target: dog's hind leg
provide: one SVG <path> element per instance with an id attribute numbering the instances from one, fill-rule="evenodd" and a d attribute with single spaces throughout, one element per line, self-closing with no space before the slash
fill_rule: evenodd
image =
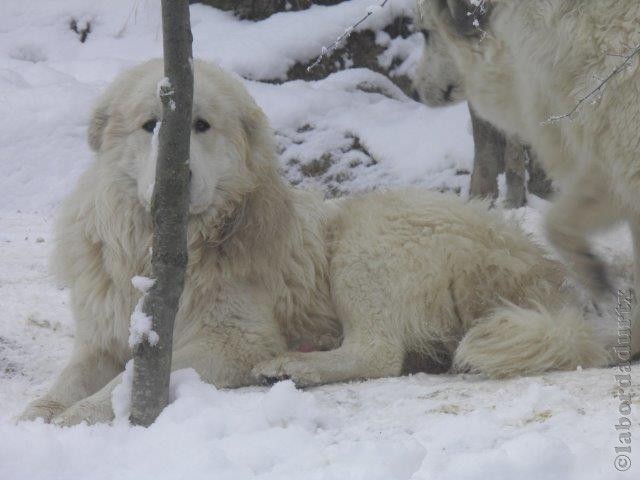
<path id="1" fill-rule="evenodd" d="M 361 379 L 365 379 L 397 376 L 401 374 L 405 352 L 401 346 L 379 339 L 362 339 L 355 341 L 347 338 L 339 348 L 330 351 L 314 352 L 291 352 L 267 361 L 260 363 L 253 368 L 253 374 L 259 382 L 267 384 L 278 380 L 287 379 L 293 380 L 295 384 L 302 387 Z"/>
<path id="2" fill-rule="evenodd" d="M 621 215 L 617 214 L 617 209 L 613 208 L 608 200 L 609 195 L 603 181 L 590 177 L 583 182 L 577 181 L 563 191 L 553 203 L 546 219 L 546 232 L 549 240 L 566 262 L 571 266 L 578 278 L 591 292 L 595 298 L 600 298 L 604 294 L 609 293 L 613 295 L 613 289 L 607 276 L 606 269 L 601 259 L 593 253 L 587 237 L 592 234 L 605 229 L 622 220 Z"/>

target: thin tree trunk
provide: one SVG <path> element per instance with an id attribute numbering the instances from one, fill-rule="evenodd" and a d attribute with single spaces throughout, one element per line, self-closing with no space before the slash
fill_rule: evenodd
<path id="1" fill-rule="evenodd" d="M 173 327 L 183 286 L 187 259 L 187 221 L 189 202 L 189 167 L 193 88 L 192 38 L 190 27 L 189 0 L 162 0 L 162 13 L 165 79 L 161 85 L 160 92 L 163 107 L 152 209 L 154 226 L 152 270 L 155 281 L 145 299 L 143 310 L 152 320 L 153 330 L 159 335 L 159 341 L 153 346 L 143 339 L 134 349 L 134 374 L 130 422 L 134 424 L 147 426 L 153 423 L 168 401 L 172 353 Z"/>
<path id="2" fill-rule="evenodd" d="M 526 153 L 525 148 L 515 137 L 507 139 L 504 153 L 505 171 L 507 189 L 505 203 L 506 208 L 520 208 L 526 204 L 526 188 L 525 184 L 526 160 Z"/>
<path id="3" fill-rule="evenodd" d="M 474 166 L 470 184 L 470 196 L 475 197 L 495 199 L 498 195 L 498 188 L 497 177 L 500 170 L 500 163 L 503 161 L 506 141 L 503 135 L 489 123 L 478 117 L 470 104 L 469 109 L 471 117 L 475 150 L 474 159 Z"/>

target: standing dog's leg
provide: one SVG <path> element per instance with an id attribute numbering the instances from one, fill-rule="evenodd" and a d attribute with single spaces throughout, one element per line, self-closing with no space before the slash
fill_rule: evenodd
<path id="1" fill-rule="evenodd" d="M 593 175 L 583 181 L 578 180 L 564 190 L 553 203 L 546 219 L 546 229 L 549 240 L 564 259 L 573 269 L 578 278 L 592 293 L 597 298 L 608 292 L 614 294 L 612 287 L 609 282 L 603 262 L 593 253 L 588 240 L 588 235 L 611 226 L 622 219 L 619 209 L 612 208 L 609 200 L 610 196 L 603 181 L 599 178 L 595 180 Z"/>

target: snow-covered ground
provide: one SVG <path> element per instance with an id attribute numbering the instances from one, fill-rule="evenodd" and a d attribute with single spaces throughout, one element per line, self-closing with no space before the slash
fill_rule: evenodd
<path id="1" fill-rule="evenodd" d="M 37 422 L 15 425 L 12 419 L 26 403 L 44 391 L 70 355 L 74 328 L 67 304 L 67 291 L 55 285 L 47 269 L 55 207 L 91 159 L 85 136 L 91 104 L 102 89 L 123 68 L 161 54 L 159 3 L 153 0 L 2 0 L 0 7 L 0 479 L 161 479 L 165 478 L 270 479 L 582 479 L 624 478 L 614 469 L 615 446 L 621 446 L 615 426 L 620 416 L 614 369 L 569 372 L 498 382 L 475 376 L 425 375 L 328 386 L 301 392 L 286 381 L 273 387 L 220 391 L 201 382 L 191 370 L 173 375 L 172 403 L 148 431 L 122 424 L 62 429 Z M 344 71 L 319 82 L 260 83 L 256 79 L 280 79 L 297 60 L 309 60 L 365 11 L 371 0 L 354 0 L 335 7 L 314 7 L 307 11 L 279 14 L 261 23 L 237 21 L 232 15 L 202 6 L 191 6 L 195 55 L 216 62 L 246 78 L 246 85 L 270 117 L 282 154 L 282 171 L 292 183 L 323 188 L 329 196 L 386 185 L 416 184 L 435 189 L 467 190 L 473 148 L 465 105 L 436 111 L 413 102 L 384 77 L 365 70 Z M 598 239 L 598 248 L 610 262 L 620 288 L 629 287 L 631 272 L 630 241 L 621 228 Z M 547 203 L 533 197 L 529 207 L 513 212 L 530 232 L 539 236 L 540 215 Z M 600 316 L 591 315 L 609 335 L 616 335 L 614 299 L 600 306 Z M 412 8 L 410 0 L 393 0 L 368 23 L 382 25 L 387 16 Z M 71 19 L 92 25 L 85 43 L 68 27 Z M 632 443 L 630 479 L 640 471 L 640 440 Z M 636 394 L 632 402 L 632 432 L 637 434 L 640 403 Z M 635 366 L 631 378 L 640 382 L 640 369 Z M 408 38 L 401 47 L 419 41 Z"/>

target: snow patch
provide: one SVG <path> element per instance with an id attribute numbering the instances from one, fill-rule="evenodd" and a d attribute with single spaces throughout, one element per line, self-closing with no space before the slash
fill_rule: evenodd
<path id="1" fill-rule="evenodd" d="M 152 329 L 153 325 L 152 319 L 143 311 L 143 307 L 147 292 L 154 284 L 155 280 L 139 276 L 134 276 L 131 281 L 134 287 L 143 293 L 142 297 L 138 301 L 134 310 L 130 318 L 130 323 L 128 344 L 132 349 L 141 342 L 146 339 L 151 346 L 155 346 L 159 340 L 159 335 Z"/>
<path id="2" fill-rule="evenodd" d="M 286 380 L 275 384 L 264 397 L 263 402 L 263 408 L 269 425 L 286 427 L 292 424 L 299 423 L 312 432 L 317 428 L 320 416 L 319 410 L 313 394 L 296 389 L 295 384 L 290 380 Z"/>
<path id="3" fill-rule="evenodd" d="M 172 85 L 168 77 L 163 77 L 162 79 L 158 81 L 156 89 L 156 93 L 158 97 L 172 93 Z"/>
<path id="4" fill-rule="evenodd" d="M 131 405 L 133 378 L 134 360 L 130 360 L 126 363 L 120 384 L 116 386 L 112 392 L 111 401 L 115 419 L 115 423 L 128 423 L 131 410 Z"/>
<path id="5" fill-rule="evenodd" d="M 153 325 L 152 318 L 143 312 L 144 295 L 137 303 L 130 319 L 130 323 L 128 344 L 132 349 L 137 345 L 146 339 L 151 346 L 155 346 L 159 340 L 159 335 L 152 329 Z"/>
<path id="6" fill-rule="evenodd" d="M 146 294 L 149 290 L 155 283 L 155 281 L 157 280 L 142 276 L 134 276 L 131 280 L 132 284 L 136 290 L 140 291 L 141 293 Z"/>

